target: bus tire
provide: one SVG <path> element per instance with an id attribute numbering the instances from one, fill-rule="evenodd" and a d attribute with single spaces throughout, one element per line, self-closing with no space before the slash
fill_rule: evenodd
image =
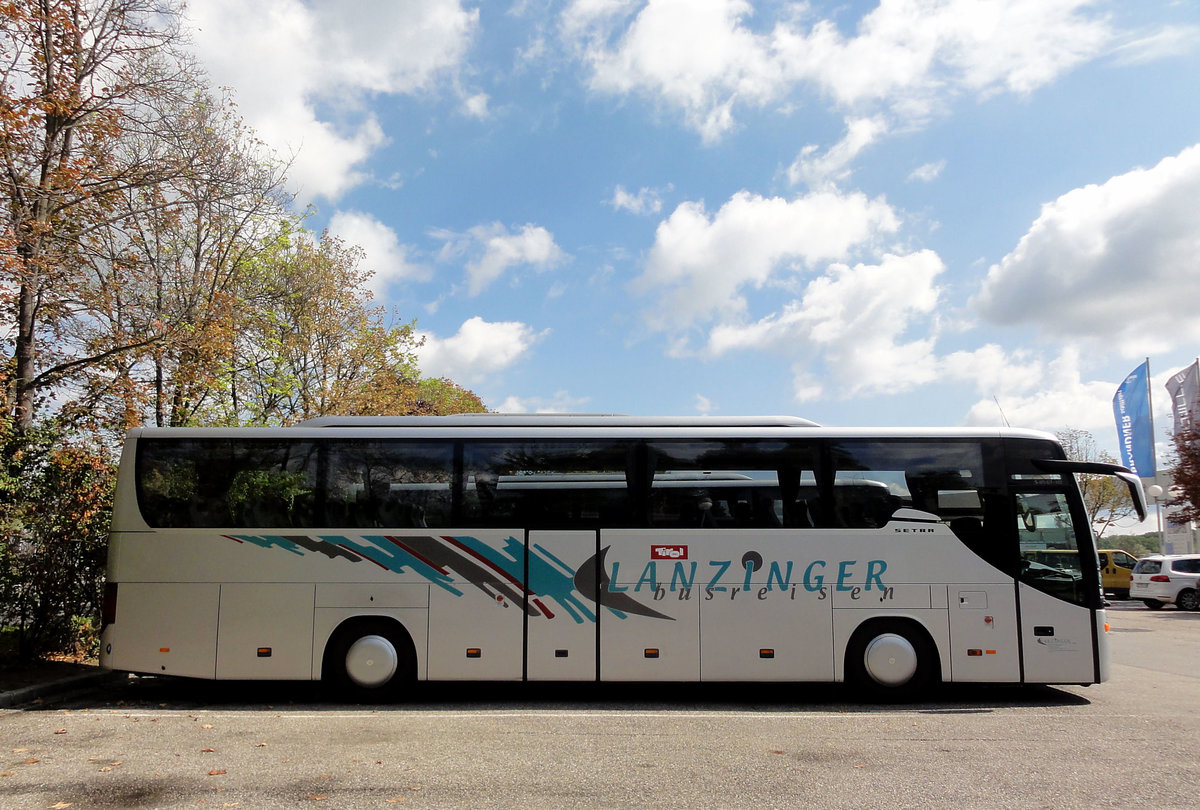
<path id="1" fill-rule="evenodd" d="M 347 621 L 332 635 L 324 653 L 322 675 L 332 698 L 356 702 L 383 703 L 396 701 L 416 681 L 416 661 L 415 648 L 407 632 L 396 621 L 377 617 Z"/>
<path id="2" fill-rule="evenodd" d="M 845 662 L 845 678 L 852 686 L 863 691 L 869 698 L 888 702 L 910 700 L 921 695 L 940 680 L 940 662 L 936 647 L 925 629 L 915 622 L 895 619 L 879 619 L 866 622 L 854 632 L 846 649 Z"/>

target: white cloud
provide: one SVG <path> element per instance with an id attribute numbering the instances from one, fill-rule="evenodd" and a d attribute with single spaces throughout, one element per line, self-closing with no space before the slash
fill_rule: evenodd
<path id="1" fill-rule="evenodd" d="M 806 3 L 786 4 L 772 26 L 762 23 L 754 31 L 746 24 L 756 10 L 745 0 L 575 0 L 563 13 L 559 30 L 590 70 L 589 86 L 595 91 L 619 95 L 642 94 L 680 111 L 685 121 L 711 143 L 735 126 L 734 108 L 781 105 L 799 85 L 813 86 L 847 110 L 886 109 L 904 121 L 919 122 L 959 93 L 1029 92 L 1100 53 L 1113 37 L 1106 17 L 1091 10 L 1091 0 L 921 0 L 885 0 L 859 20 L 855 34 L 846 37 L 832 19 L 811 20 L 814 12 Z"/>
<path id="2" fill-rule="evenodd" d="M 380 298 L 391 283 L 403 280 L 425 281 L 431 277 L 431 268 L 408 260 L 408 246 L 401 244 L 395 232 L 369 214 L 356 211 L 337 211 L 332 217 L 329 224 L 329 231 L 351 244 L 360 246 L 364 250 L 366 266 L 374 272 L 369 285 L 376 298 Z"/>
<path id="3" fill-rule="evenodd" d="M 479 10 L 465 10 L 460 0 L 414 0 L 402 4 L 381 0 L 362 0 L 348 14 L 346 5 L 330 0 L 303 3 L 298 0 L 191 0 L 188 10 L 196 52 L 216 84 L 234 88 L 240 111 L 263 140 L 286 156 L 295 155 L 289 178 L 305 201 L 320 197 L 335 200 L 366 177 L 361 166 L 387 139 L 376 118 L 360 108 L 367 95 L 411 93 L 431 89 L 442 75 L 453 73 L 462 62 L 478 25 Z"/>
<path id="4" fill-rule="evenodd" d="M 1149 169 L 1139 169 L 1098 184 L 1075 189 L 1047 205 L 1014 250 L 990 269 L 981 291 L 971 303 L 985 318 L 1002 325 L 1029 325 L 1046 335 L 1096 340 L 1129 356 L 1141 356 L 1200 341 L 1200 321 L 1195 315 L 1200 295 L 1200 273 L 1196 273 L 1196 258 L 1200 253 L 1200 219 L 1196 215 L 1200 189 L 1200 148 L 1197 144 Z"/>
<path id="5" fill-rule="evenodd" d="M 844 180 L 850 175 L 852 162 L 862 151 L 888 133 L 888 125 L 882 117 L 847 119 L 847 131 L 843 139 L 821 155 L 816 145 L 807 145 L 787 171 L 791 184 L 805 183 L 811 188 L 821 188 Z"/>
<path id="6" fill-rule="evenodd" d="M 1070 426 L 1095 432 L 1113 428 L 1111 401 L 1119 381 L 1083 381 L 1080 366 L 1081 357 L 1078 349 L 1067 347 L 1058 358 L 1042 367 L 1040 363 L 1030 364 L 1021 385 L 1009 379 L 999 392 L 977 402 L 966 414 L 965 424 L 979 426 L 1010 424 L 1015 427 L 1023 427 L 1053 432 Z"/>
<path id="7" fill-rule="evenodd" d="M 939 370 L 932 337 L 913 339 L 905 337 L 915 323 L 934 312 L 941 296 L 935 282 L 945 267 L 933 251 L 923 251 L 905 256 L 885 255 L 877 265 L 831 265 L 825 274 L 809 283 L 800 299 L 790 302 L 780 312 L 748 325 L 722 324 L 712 329 L 707 349 L 713 356 L 740 349 L 772 349 L 794 359 L 795 391 L 801 401 L 813 399 L 826 392 L 812 370 L 823 365 L 825 378 L 835 383 L 840 394 L 848 395 L 906 391 L 935 380 Z"/>
<path id="8" fill-rule="evenodd" d="M 464 111 L 470 117 L 480 119 L 486 119 L 489 115 L 489 105 L 490 97 L 485 93 L 478 93 L 463 100 Z"/>
<path id="9" fill-rule="evenodd" d="M 645 187 L 641 188 L 636 195 L 625 190 L 622 185 L 617 185 L 610 203 L 614 210 L 624 210 L 636 215 L 658 214 L 663 206 L 659 191 Z"/>
<path id="10" fill-rule="evenodd" d="M 715 140 L 732 126 L 732 102 L 745 99 L 758 105 L 779 95 L 780 65 L 771 58 L 769 43 L 741 26 L 741 20 L 753 10 L 746 0 L 659 0 L 646 3 L 621 35 L 615 51 L 606 47 L 610 32 L 602 31 L 596 37 L 596 23 L 612 22 L 629 9 L 629 3 L 574 3 L 567 11 L 566 29 L 579 28 L 579 20 L 588 19 L 593 37 L 584 47 L 585 57 L 592 71 L 590 83 L 594 90 L 611 93 L 649 92 L 682 109 L 689 123 L 707 140 Z"/>
<path id="11" fill-rule="evenodd" d="M 844 107 L 854 108 L 865 103 L 881 103 L 897 112 L 918 119 L 935 109 L 942 101 L 964 91 L 986 95 L 1003 90 L 1025 94 L 1047 84 L 1075 66 L 1100 54 L 1113 35 L 1105 16 L 1090 11 L 1091 0 L 1048 2 L 1044 0 L 885 0 L 860 20 L 855 37 L 844 37 L 831 20 L 821 20 L 807 34 L 789 28 L 779 32 L 781 58 L 788 61 L 796 75 L 815 82 Z"/>
<path id="12" fill-rule="evenodd" d="M 923 164 L 912 171 L 907 178 L 910 181 L 927 182 L 931 182 L 939 177 L 941 173 L 945 168 L 946 164 L 945 160 Z"/>
<path id="13" fill-rule="evenodd" d="M 514 234 L 499 222 L 472 227 L 465 235 L 448 231 L 435 231 L 431 235 L 445 242 L 440 254 L 444 261 L 470 256 L 466 266 L 468 277 L 468 294 L 475 297 L 512 267 L 529 266 L 539 272 L 552 269 L 568 257 L 555 242 L 552 234 L 543 227 L 527 224 Z"/>
<path id="14" fill-rule="evenodd" d="M 566 390 L 559 390 L 551 397 L 526 397 L 510 396 L 504 399 L 495 409 L 498 413 L 578 413 L 583 411 L 589 401 L 587 397 L 572 397 Z"/>
<path id="15" fill-rule="evenodd" d="M 1115 51 L 1117 62 L 1123 65 L 1140 64 L 1190 53 L 1200 47 L 1200 26 L 1192 25 L 1167 26 L 1152 32 L 1142 32 L 1121 45 Z"/>
<path id="16" fill-rule="evenodd" d="M 476 384 L 520 361 L 536 343 L 545 336 L 546 332 L 537 333 L 529 325 L 518 322 L 488 322 L 477 316 L 466 320 L 455 335 L 443 339 L 430 332 L 419 332 L 417 336 L 424 339 L 424 344 L 417 349 L 419 367 L 425 376 L 446 377 L 470 385 Z"/>
<path id="17" fill-rule="evenodd" d="M 860 193 L 843 194 L 833 191 L 814 192 L 790 201 L 780 198 L 767 198 L 739 191 L 710 218 L 702 202 L 684 202 L 659 226 L 642 275 L 633 284 L 635 292 L 657 293 L 659 300 L 647 318 L 652 328 L 663 330 L 686 330 L 696 323 L 719 317 L 723 319 L 735 318 L 747 310 L 744 288 L 760 288 L 793 265 L 812 266 L 821 261 L 844 259 L 855 249 L 871 243 L 882 234 L 897 231 L 900 222 L 883 199 L 870 199 Z"/>
<path id="18" fill-rule="evenodd" d="M 953 352 L 941 358 L 939 364 L 942 378 L 948 381 L 971 384 L 977 392 L 990 398 L 995 397 L 1022 396 L 1045 385 L 1047 379 L 1052 379 L 1042 359 L 1020 349 L 1009 352 L 995 344 L 987 344 L 977 349 Z"/>

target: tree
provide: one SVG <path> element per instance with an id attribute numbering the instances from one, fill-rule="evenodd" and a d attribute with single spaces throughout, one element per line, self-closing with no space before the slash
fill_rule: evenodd
<path id="1" fill-rule="evenodd" d="M 115 474 L 115 468 L 104 451 L 67 437 L 61 430 L 45 425 L 26 430 L 16 430 L 8 418 L 0 419 L 0 624 L 17 629 L 20 656 L 24 659 L 71 648 L 80 634 L 77 624 L 97 630 Z"/>
<path id="2" fill-rule="evenodd" d="M 1200 521 L 1200 426 L 1194 424 L 1175 433 L 1172 438 L 1175 454 L 1175 461 L 1170 471 L 1174 483 L 1171 490 L 1172 496 L 1166 505 L 1179 508 L 1168 515 L 1172 522 L 1178 524 Z"/>
<path id="3" fill-rule="evenodd" d="M 1083 473 L 1076 476 L 1091 524 L 1097 537 L 1101 537 L 1109 528 L 1134 515 L 1135 509 L 1126 487 L 1113 476 Z M 1078 461 L 1116 463 L 1116 459 L 1106 452 L 1099 450 L 1091 433 L 1082 429 L 1065 428 L 1057 434 L 1069 459 Z"/>
<path id="4" fill-rule="evenodd" d="M 132 190 L 123 203 L 126 214 L 105 250 L 95 252 L 96 306 L 110 342 L 129 328 L 161 335 L 134 355 L 114 356 L 96 391 L 123 398 L 126 410 L 150 406 L 149 421 L 161 426 L 196 424 L 214 407 L 212 393 L 229 384 L 229 368 L 240 334 L 260 303 L 263 280 L 256 269 L 259 254 L 269 249 L 274 233 L 292 221 L 291 198 L 284 190 L 285 167 L 243 127 L 230 101 L 199 92 L 170 109 L 179 132 L 193 134 L 174 146 L 188 170 L 155 186 Z"/>
<path id="5" fill-rule="evenodd" d="M 19 431 L 33 427 L 38 396 L 80 368 L 156 339 L 154 335 L 124 335 L 126 343 L 91 347 L 66 341 L 70 321 L 87 315 L 80 306 L 88 239 L 113 216 L 119 202 L 130 190 L 153 186 L 181 171 L 167 151 L 130 149 L 135 140 L 159 138 L 162 103 L 195 85 L 197 74 L 190 62 L 176 51 L 178 10 L 170 0 L 11 0 L 0 4 L 0 150 L 3 220 L 0 229 L 2 293 L 13 349 L 4 406 Z"/>
<path id="6" fill-rule="evenodd" d="M 248 306 L 240 318 L 235 341 L 224 372 L 229 382 L 215 391 L 211 420 L 226 424 L 288 424 L 321 415 L 430 414 L 485 410 L 477 396 L 447 380 L 432 380 L 421 378 L 414 353 L 418 345 L 413 324 L 393 322 L 382 307 L 375 305 L 367 285 L 371 272 L 362 268 L 362 252 L 325 232 L 318 237 L 285 219 L 270 248 L 257 253 L 244 295 Z"/>

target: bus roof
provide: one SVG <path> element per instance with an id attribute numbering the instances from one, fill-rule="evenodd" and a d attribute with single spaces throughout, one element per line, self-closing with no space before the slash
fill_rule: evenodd
<path id="1" fill-rule="evenodd" d="M 607 427 L 614 428 L 638 427 L 820 427 L 816 422 L 793 416 L 743 416 L 721 417 L 691 416 L 632 416 L 616 414 L 517 414 L 471 413 L 442 416 L 330 416 L 314 418 L 300 423 L 296 427 L 356 428 L 371 427 Z"/>
<path id="2" fill-rule="evenodd" d="M 589 414 L 462 414 L 447 416 L 333 416 L 314 418 L 289 427 L 137 427 L 130 430 L 127 438 L 134 440 L 143 437 L 173 438 L 236 437 L 241 439 L 291 437 L 315 438 L 325 436 L 364 438 L 381 437 L 435 439 L 466 438 L 480 439 L 521 438 L 567 439 L 580 437 L 648 439 L 663 438 L 732 438 L 751 437 L 763 439 L 817 438 L 860 439 L 901 438 L 936 441 L 957 439 L 1018 438 L 1058 441 L 1054 435 L 1029 429 L 1001 427 L 825 427 L 804 418 L 784 416 L 636 416 Z"/>

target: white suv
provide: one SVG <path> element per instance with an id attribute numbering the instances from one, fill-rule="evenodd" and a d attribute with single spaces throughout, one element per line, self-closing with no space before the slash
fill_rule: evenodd
<path id="1" fill-rule="evenodd" d="M 1183 555 L 1154 555 L 1141 559 L 1133 569 L 1129 598 L 1142 600 L 1149 609 L 1161 609 L 1165 603 L 1173 603 L 1181 610 L 1200 610 L 1200 554 Z"/>

